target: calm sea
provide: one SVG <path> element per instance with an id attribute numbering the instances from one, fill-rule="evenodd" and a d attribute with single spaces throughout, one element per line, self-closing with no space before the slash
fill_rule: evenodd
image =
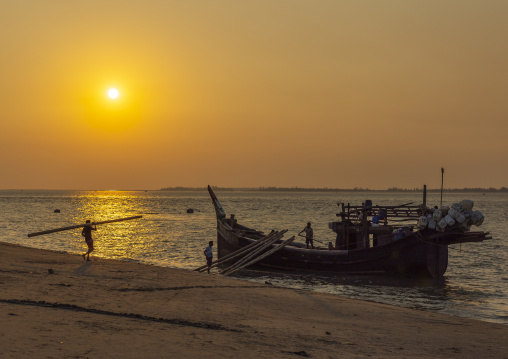
<path id="1" fill-rule="evenodd" d="M 119 259 L 170 267 L 192 269 L 204 264 L 203 251 L 208 241 L 216 238 L 214 210 L 207 191 L 192 191 L 50 191 L 8 190 L 0 191 L 0 240 L 25 246 L 83 254 L 86 247 L 78 229 L 29 238 L 28 233 L 83 223 L 85 219 L 99 221 L 143 214 L 143 219 L 103 225 L 95 233 L 96 257 Z M 508 194 L 476 193 L 445 193 L 443 203 L 448 205 L 463 199 L 473 199 L 476 209 L 483 212 L 486 219 L 479 229 L 490 232 L 494 239 L 481 243 L 469 243 L 451 246 L 448 270 L 442 283 L 411 280 L 381 276 L 319 275 L 258 272 L 250 271 L 241 275 L 250 281 L 269 282 L 275 285 L 306 289 L 366 300 L 478 319 L 486 321 L 508 324 L 508 276 L 506 265 L 508 261 Z M 328 227 L 328 223 L 336 219 L 337 201 L 359 204 L 369 198 L 376 204 L 396 205 L 410 202 L 421 203 L 421 193 L 355 192 L 290 192 L 220 191 L 216 193 L 228 215 L 234 213 L 242 224 L 264 231 L 289 229 L 288 235 L 297 234 L 309 220 L 313 223 L 316 239 L 326 243 L 335 239 Z M 439 204 L 439 193 L 430 193 L 427 200 L 429 205 Z M 189 208 L 195 209 L 193 214 L 187 214 Z"/>

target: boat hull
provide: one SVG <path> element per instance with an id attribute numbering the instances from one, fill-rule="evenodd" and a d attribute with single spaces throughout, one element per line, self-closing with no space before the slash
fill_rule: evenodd
<path id="1" fill-rule="evenodd" d="M 293 270 L 323 271 L 347 273 L 368 273 L 381 272 L 411 276 L 421 276 L 440 277 L 445 273 L 448 262 L 448 255 L 447 246 L 431 236 L 427 238 L 421 238 L 415 234 L 391 243 L 376 247 L 356 250 L 337 250 L 309 249 L 293 246 L 288 246 L 261 261 L 260 265 Z M 244 247 L 258 239 L 243 233 L 257 232 L 242 226 L 242 230 L 234 230 L 227 224 L 227 220 L 218 220 L 217 237 L 219 258 Z"/>
<path id="2" fill-rule="evenodd" d="M 349 214 L 359 212 L 355 209 L 346 216 L 343 205 L 342 221 L 330 223 L 330 227 L 336 234 L 336 249 L 307 249 L 305 245 L 292 243 L 284 247 L 258 262 L 261 265 L 293 270 L 321 271 L 347 273 L 366 273 L 381 272 L 411 276 L 425 276 L 439 279 L 446 272 L 448 264 L 448 245 L 457 243 L 480 242 L 491 238 L 488 232 L 472 232 L 455 229 L 443 231 L 432 230 L 427 228 L 413 232 L 408 228 L 399 234 L 400 227 L 393 235 L 394 228 L 385 222 L 383 226 L 375 226 L 364 220 L 354 223 L 349 219 Z M 252 243 L 263 238 L 263 233 L 238 224 L 232 214 L 231 219 L 226 219 L 226 214 L 210 186 L 208 188 L 217 217 L 217 238 L 219 259 Z M 410 216 L 409 207 L 402 205 L 386 208 L 407 212 L 405 216 Z M 365 212 L 366 206 L 360 208 Z M 413 210 L 418 212 L 420 207 Z M 272 248 L 265 248 L 266 252 Z M 370 241 L 372 235 L 372 247 Z"/>

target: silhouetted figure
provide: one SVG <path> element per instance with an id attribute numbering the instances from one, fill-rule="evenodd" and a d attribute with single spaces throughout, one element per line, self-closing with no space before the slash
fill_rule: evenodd
<path id="1" fill-rule="evenodd" d="M 206 259 L 208 268 L 207 270 L 209 274 L 210 272 L 210 271 L 213 259 L 213 250 L 212 252 L 213 241 L 209 241 L 209 246 L 206 247 L 204 251 L 204 252 Z"/>
<path id="2" fill-rule="evenodd" d="M 311 223 L 309 222 L 308 221 L 307 226 L 298 234 L 305 232 L 306 242 L 307 249 L 309 248 L 309 244 L 310 244 L 312 249 L 314 249 L 313 242 L 313 230 L 311 227 Z"/>
<path id="3" fill-rule="evenodd" d="M 95 223 L 90 223 L 91 221 L 90 220 L 86 220 L 86 225 L 83 227 L 82 234 L 85 238 L 85 241 L 88 247 L 88 251 L 84 254 L 82 256 L 84 260 L 90 261 L 89 257 L 90 253 L 94 250 L 92 235 L 92 230 L 97 230 Z"/>

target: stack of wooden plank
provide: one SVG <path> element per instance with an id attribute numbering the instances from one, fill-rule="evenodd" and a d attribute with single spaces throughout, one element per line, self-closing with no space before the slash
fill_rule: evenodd
<path id="1" fill-rule="evenodd" d="M 282 231 L 275 231 L 260 239 L 240 249 L 212 262 L 211 268 L 219 266 L 225 267 L 218 273 L 225 275 L 230 275 L 235 273 L 240 270 L 250 266 L 273 254 L 287 245 L 292 242 L 295 238 L 294 236 L 278 244 L 275 243 L 279 241 L 288 230 L 284 230 Z M 195 269 L 195 271 L 204 271 L 208 269 L 208 265 L 205 265 Z"/>

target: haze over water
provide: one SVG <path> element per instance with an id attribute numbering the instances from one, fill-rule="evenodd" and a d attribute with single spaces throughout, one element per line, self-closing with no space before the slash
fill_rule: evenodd
<path id="1" fill-rule="evenodd" d="M 328 187 L 385 189 L 390 187 L 413 188 L 425 183 L 433 188 L 440 188 L 439 167 L 447 168 L 446 187 L 507 187 L 508 171 L 507 161 L 508 75 L 508 2 L 504 0 L 466 1 L 462 0 L 388 1 L 301 0 L 257 1 L 205 0 L 155 0 L 145 1 L 103 0 L 0 1 L 0 133 L 4 135 L 0 143 L 0 189 L 157 189 L 168 186 L 204 187 L 209 183 L 225 187 Z"/>
<path id="2" fill-rule="evenodd" d="M 76 253 L 84 253 L 86 247 L 79 230 L 75 230 L 28 238 L 27 233 L 82 223 L 87 219 L 98 221 L 143 214 L 143 219 L 99 226 L 94 234 L 96 250 L 91 257 L 117 259 L 192 270 L 204 263 L 202 252 L 208 241 L 216 238 L 214 210 L 207 191 L 144 191 L 132 192 L 110 191 L 5 191 L 0 191 L 0 240 L 32 247 Z M 507 232 L 508 194 L 445 193 L 443 204 L 450 204 L 465 199 L 473 199 L 476 209 L 484 213 L 486 222 L 478 230 L 489 231 L 494 238 L 489 241 L 451 246 L 449 264 L 443 283 L 438 284 L 426 281 L 413 281 L 382 276 L 366 276 L 272 273 L 251 271 L 242 274 L 246 279 L 263 282 L 268 281 L 277 285 L 321 291 L 356 298 L 508 324 L 508 277 L 505 270 L 508 257 Z M 215 191 L 226 212 L 236 214 L 240 223 L 267 232 L 273 229 L 289 229 L 288 235 L 297 234 L 309 220 L 313 223 L 316 239 L 326 243 L 336 237 L 328 228 L 328 223 L 336 219 L 337 201 L 360 205 L 365 199 L 371 199 L 374 204 L 394 205 L 410 202 L 421 203 L 421 194 L 412 192 L 289 192 L 221 191 Z M 439 204 L 439 193 L 429 193 L 427 205 Z M 188 208 L 196 210 L 192 215 L 185 212 Z M 62 213 L 53 213 L 58 208 Z M 76 256 L 77 264 L 82 259 Z"/>

